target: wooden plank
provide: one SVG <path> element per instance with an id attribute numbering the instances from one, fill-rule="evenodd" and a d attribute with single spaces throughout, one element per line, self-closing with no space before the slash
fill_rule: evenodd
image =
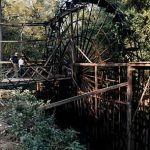
<path id="1" fill-rule="evenodd" d="M 125 83 L 122 83 L 108 87 L 100 89 L 94 90 L 94 91 L 82 94 L 83 95 L 76 96 L 69 98 L 56 102 L 49 104 L 48 104 L 45 106 L 40 106 L 39 109 L 48 109 L 62 105 L 75 101 L 80 100 L 89 96 L 105 92 L 119 88 L 127 86 L 127 82 L 123 82 Z"/>

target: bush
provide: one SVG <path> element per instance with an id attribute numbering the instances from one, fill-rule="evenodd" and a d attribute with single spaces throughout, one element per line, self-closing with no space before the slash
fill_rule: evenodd
<path id="1" fill-rule="evenodd" d="M 56 126 L 55 122 L 54 115 L 52 115 L 48 116 L 43 113 L 45 112 L 40 111 L 37 109 L 40 104 L 42 104 L 42 101 L 38 101 L 35 97 L 27 92 L 24 92 L 26 93 L 16 95 L 13 101 L 12 106 L 11 112 L 9 112 L 9 123 L 10 123 L 12 127 L 11 129 L 23 146 L 23 149 L 28 150 L 78 150 L 82 150 L 87 149 L 82 145 L 80 144 L 78 139 L 77 136 L 77 132 L 72 129 L 67 129 L 63 131 Z"/>

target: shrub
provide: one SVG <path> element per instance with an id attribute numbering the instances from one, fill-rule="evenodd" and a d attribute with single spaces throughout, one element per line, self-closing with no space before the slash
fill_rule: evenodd
<path id="1" fill-rule="evenodd" d="M 37 109 L 40 104 L 42 104 L 42 101 L 38 101 L 35 97 L 27 92 L 24 92 L 26 93 L 16 95 L 13 101 L 12 106 L 11 112 L 9 112 L 9 123 L 10 123 L 12 127 L 11 129 L 16 136 L 17 138 L 23 146 L 23 149 L 32 150 L 82 150 L 87 149 L 82 145 L 80 144 L 78 139 L 77 134 L 73 129 L 69 129 L 63 130 L 59 129 L 55 123 L 55 119 L 53 115 L 46 116 L 44 112 L 40 111 Z"/>

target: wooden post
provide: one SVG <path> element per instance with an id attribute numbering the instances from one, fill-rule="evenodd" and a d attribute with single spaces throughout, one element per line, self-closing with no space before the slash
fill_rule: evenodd
<path id="1" fill-rule="evenodd" d="M 127 71 L 127 150 L 130 150 L 131 148 L 131 134 L 130 130 L 131 126 L 131 108 L 132 94 L 132 74 L 133 68 L 129 65 L 131 64 L 128 64 Z"/>
<path id="2" fill-rule="evenodd" d="M 45 49 L 47 50 L 44 51 L 44 55 L 46 58 L 47 60 L 49 51 L 48 48 L 48 30 L 46 25 L 45 27 L 45 42 L 46 40 L 45 45 Z"/>
<path id="3" fill-rule="evenodd" d="M 2 4 L 1 0 L 0 1 L 0 22 L 2 22 Z M 2 42 L 0 42 L 0 62 L 2 59 Z M 0 41 L 2 41 L 2 26 L 0 24 Z"/>
<path id="4" fill-rule="evenodd" d="M 95 71 L 95 90 L 99 89 L 98 88 L 98 84 L 97 73 L 97 66 L 94 67 Z M 97 108 L 97 104 L 98 106 L 97 101 L 97 94 L 95 94 L 95 117 L 97 117 L 97 110 L 98 112 Z"/>
<path id="5" fill-rule="evenodd" d="M 0 25 L 0 61 L 2 61 L 2 41 L 1 43 L 2 39 L 2 25 Z M 2 1 L 0 0 L 0 22 L 2 22 Z M 3 75 L 2 74 L 2 71 L 0 71 L 0 79 Z M 2 65 L 0 63 L 0 70 L 2 70 Z"/>
<path id="6" fill-rule="evenodd" d="M 118 120 L 119 124 L 119 131 L 120 133 L 120 129 L 121 117 L 121 104 L 119 104 L 119 116 Z M 118 69 L 119 77 L 118 79 L 120 85 L 121 82 L 121 69 L 120 65 Z M 119 103 L 121 100 L 121 88 L 119 88 Z"/>

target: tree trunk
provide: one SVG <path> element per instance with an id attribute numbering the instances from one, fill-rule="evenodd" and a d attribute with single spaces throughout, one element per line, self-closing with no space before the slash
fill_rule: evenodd
<path id="1" fill-rule="evenodd" d="M 0 62 L 2 59 L 2 41 L 1 43 L 2 39 L 2 26 L 0 24 Z M 0 1 L 0 22 L 2 22 L 2 11 L 1 0 Z"/>

